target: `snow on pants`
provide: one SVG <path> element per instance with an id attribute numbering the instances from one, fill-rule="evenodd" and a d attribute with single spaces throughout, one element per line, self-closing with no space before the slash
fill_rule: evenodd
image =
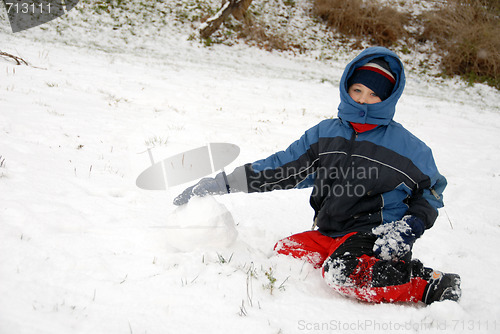
<path id="1" fill-rule="evenodd" d="M 411 266 L 410 261 L 401 261 L 397 262 L 381 260 L 375 257 L 372 250 L 376 237 L 369 233 L 352 233 L 336 238 L 326 236 L 317 231 L 302 232 L 281 240 L 275 245 L 275 251 L 279 254 L 289 255 L 295 258 L 307 260 L 316 268 L 322 268 L 322 274 L 327 284 L 342 295 L 356 298 L 363 301 L 379 303 L 384 302 L 416 302 L 421 301 L 427 281 L 419 277 L 411 277 Z"/>

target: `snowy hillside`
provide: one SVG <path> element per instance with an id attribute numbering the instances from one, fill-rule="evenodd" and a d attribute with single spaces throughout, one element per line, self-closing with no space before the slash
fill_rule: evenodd
<path id="1" fill-rule="evenodd" d="M 496 90 L 482 85 L 470 87 L 454 81 L 431 81 L 411 73 L 395 118 L 432 147 L 438 166 L 449 182 L 445 195 L 446 206 L 434 226 L 415 245 L 414 254 L 428 266 L 462 275 L 463 298 L 459 303 L 371 305 L 340 297 L 326 286 L 319 271 L 303 261 L 273 255 L 272 248 L 279 239 L 311 228 L 312 211 L 308 204 L 309 190 L 295 190 L 252 195 L 236 194 L 192 202 L 182 214 L 170 203 L 185 187 L 179 186 L 160 193 L 137 189 L 135 179 L 150 163 L 146 150 L 150 147 L 156 160 L 212 142 L 231 142 L 241 147 L 241 154 L 227 170 L 284 149 L 307 129 L 323 119 L 335 116 L 339 102 L 338 85 L 343 68 L 354 54 L 341 54 L 328 60 L 266 52 L 242 45 L 205 47 L 174 28 L 168 32 L 123 38 L 124 32 L 101 27 L 72 27 L 65 20 L 13 35 L 5 27 L 0 32 L 0 49 L 23 57 L 33 66 L 17 66 L 6 58 L 0 58 L 0 328 L 1 334 L 132 333 L 351 333 L 382 332 L 435 333 L 500 333 L 497 278 L 500 274 L 500 259 L 496 256 L 500 234 L 498 191 L 500 184 L 500 96 Z M 184 216 L 194 219 L 187 224 L 198 226 L 221 209 L 213 201 L 225 205 L 233 217 L 238 236 L 232 245 L 203 243 L 203 235 L 224 241 L 228 234 L 224 228 L 181 230 L 186 222 L 175 219 Z"/>

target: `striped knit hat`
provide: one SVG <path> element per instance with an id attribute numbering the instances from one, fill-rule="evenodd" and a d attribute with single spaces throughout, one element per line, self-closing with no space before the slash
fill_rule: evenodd
<path id="1" fill-rule="evenodd" d="M 356 69 L 348 81 L 348 87 L 354 84 L 359 83 L 364 85 L 374 91 L 381 100 L 387 99 L 392 93 L 396 81 L 394 76 L 390 70 L 389 64 L 382 58 L 377 58 L 372 60 L 368 63 Z"/>

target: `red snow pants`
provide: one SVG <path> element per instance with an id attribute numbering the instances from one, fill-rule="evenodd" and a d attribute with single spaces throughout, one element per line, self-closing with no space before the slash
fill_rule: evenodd
<path id="1" fill-rule="evenodd" d="M 384 302 L 417 302 L 421 300 L 426 286 L 428 282 L 420 277 L 412 277 L 411 272 L 410 261 L 401 261 L 397 262 L 381 260 L 373 256 L 373 244 L 376 239 L 372 234 L 355 232 L 336 238 L 326 236 L 317 231 L 309 231 L 296 234 L 281 240 L 276 244 L 274 250 L 279 254 L 287 255 L 310 262 L 316 268 L 322 268 L 322 274 L 327 284 L 342 295 L 353 297 L 362 301 L 379 303 Z"/>

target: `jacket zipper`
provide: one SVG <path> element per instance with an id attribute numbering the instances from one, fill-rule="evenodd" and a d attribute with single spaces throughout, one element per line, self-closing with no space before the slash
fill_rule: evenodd
<path id="1" fill-rule="evenodd" d="M 358 136 L 358 133 L 352 128 L 353 132 L 350 139 L 348 149 L 346 153 L 346 161 L 344 165 L 344 168 L 348 168 L 349 163 L 351 160 L 352 153 L 353 149 L 354 143 Z M 344 172 L 346 171 L 345 169 Z M 350 126 L 352 127 L 352 125 Z"/>
<path id="2" fill-rule="evenodd" d="M 358 136 L 358 134 L 351 125 L 353 132 L 349 141 L 349 145 L 347 149 L 346 154 L 345 162 L 342 167 L 342 168 L 346 169 L 348 165 L 351 160 L 351 157 L 355 140 Z M 330 188 L 330 195 L 326 198 L 325 198 L 321 204 L 321 206 L 317 213 L 317 214 L 314 219 L 314 221 L 312 225 L 311 230 L 315 230 L 317 226 L 317 219 L 320 211 L 321 211 L 328 200 L 327 200 L 332 194 Z M 342 181 L 341 186 L 345 186 L 346 181 L 345 177 Z M 326 209 L 328 215 L 328 209 Z"/>
<path id="3" fill-rule="evenodd" d="M 358 135 L 358 134 L 353 128 L 353 132 L 349 141 L 349 146 L 347 147 L 345 161 L 341 168 L 341 174 L 343 174 L 348 175 L 347 170 L 352 159 L 351 160 L 354 144 L 354 143 Z M 347 178 L 343 178 L 341 181 L 340 185 L 341 187 L 345 187 L 346 186 Z M 326 201 L 323 201 L 322 205 L 324 205 Z M 332 195 L 330 192 L 330 196 Z"/>

